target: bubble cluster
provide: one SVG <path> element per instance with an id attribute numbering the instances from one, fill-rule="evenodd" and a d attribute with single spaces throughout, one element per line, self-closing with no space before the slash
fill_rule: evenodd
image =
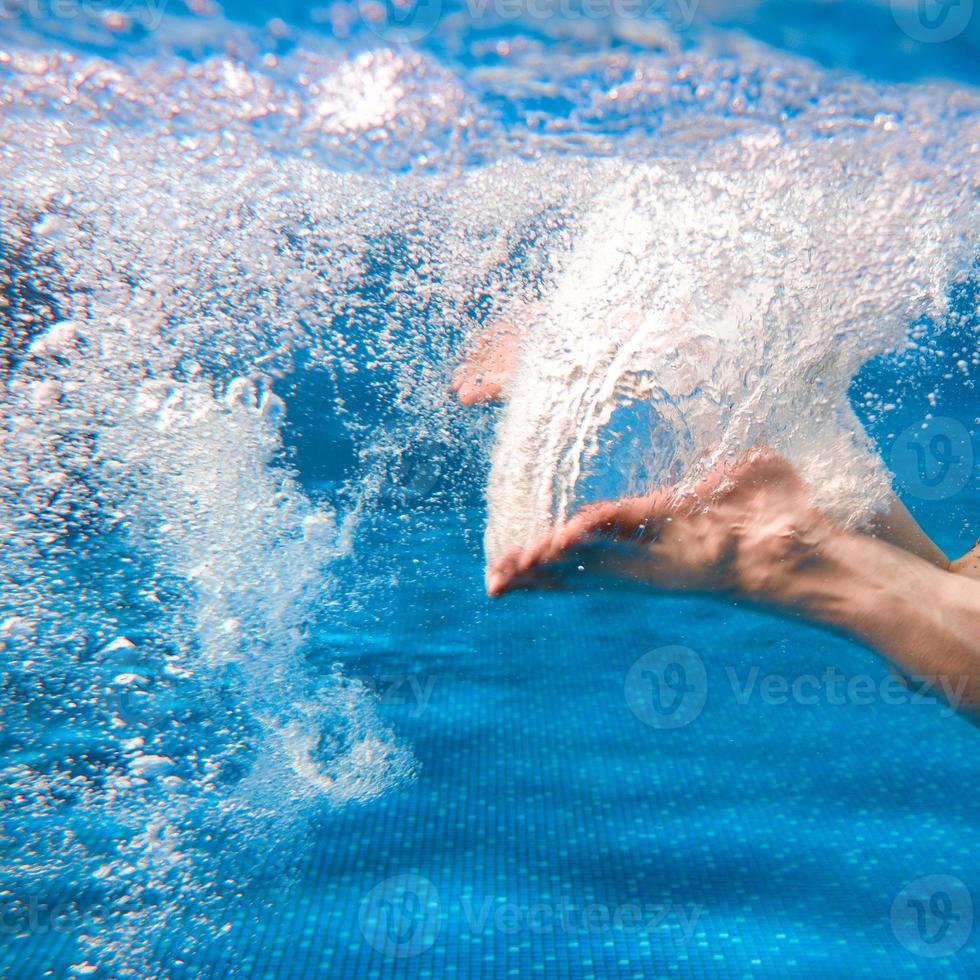
<path id="1" fill-rule="evenodd" d="M 494 447 L 487 546 L 491 559 L 516 542 L 531 542 L 589 498 L 649 492 L 660 482 L 691 484 L 707 467 L 756 445 L 767 445 L 795 462 L 812 487 L 815 501 L 845 526 L 860 527 L 888 500 L 889 477 L 850 407 L 848 387 L 865 360 L 905 343 L 909 325 L 927 315 L 942 320 L 953 283 L 972 272 L 977 236 L 976 179 L 969 148 L 979 132 L 977 121 L 945 120 L 939 105 L 932 125 L 870 125 L 863 134 L 790 140 L 771 134 L 734 137 L 692 160 L 605 167 L 604 190 L 596 195 L 548 299 L 526 316 L 527 336 Z"/>
<path id="2" fill-rule="evenodd" d="M 0 159 L 0 298 L 3 302 L 0 509 L 4 738 L 4 835 L 22 854 L 6 883 L 16 896 L 59 885 L 105 913 L 97 928 L 78 935 L 81 960 L 151 971 L 160 930 L 179 917 L 182 943 L 219 941 L 250 876 L 278 872 L 318 808 L 369 801 L 412 777 L 413 753 L 378 717 L 376 695 L 334 663 L 334 651 L 317 640 L 335 604 L 357 603 L 357 579 L 333 573 L 339 562 L 358 563 L 358 527 L 389 500 L 404 507 L 437 489 L 429 470 L 406 454 L 451 441 L 456 419 L 444 394 L 451 360 L 465 328 L 499 303 L 504 281 L 534 290 L 546 239 L 553 235 L 554 175 L 489 168 L 449 185 L 443 177 L 380 179 L 271 155 L 260 133 L 235 133 L 248 111 L 236 104 L 221 130 L 140 129 L 131 115 L 45 95 L 36 109 L 19 91 Z M 295 384 L 306 372 L 333 392 L 319 425 L 336 427 L 356 450 L 336 486 L 309 493 L 284 438 Z M 204 71 L 197 125 L 215 113 L 216 79 Z M 129 76 L 134 105 L 155 113 L 160 105 Z M 100 831 L 65 840 L 67 814 Z M 187 98 L 184 77 L 173 81 L 173 98 Z M 374 67 L 361 61 L 369 88 Z"/>

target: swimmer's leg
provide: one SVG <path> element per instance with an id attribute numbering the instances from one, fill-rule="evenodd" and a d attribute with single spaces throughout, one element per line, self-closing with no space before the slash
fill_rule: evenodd
<path id="1" fill-rule="evenodd" d="M 537 587 L 542 578 L 573 580 L 581 568 L 634 578 L 656 589 L 704 592 L 752 603 L 829 627 L 877 649 L 906 675 L 929 679 L 954 708 L 977 720 L 980 716 L 980 581 L 945 569 L 874 537 L 841 531 L 810 505 L 804 483 L 786 461 L 766 453 L 754 453 L 735 466 L 711 475 L 689 496 L 663 491 L 644 497 L 591 505 L 529 549 L 512 551 L 493 565 L 488 576 L 489 594 Z M 967 558 L 980 561 L 980 547 Z"/>

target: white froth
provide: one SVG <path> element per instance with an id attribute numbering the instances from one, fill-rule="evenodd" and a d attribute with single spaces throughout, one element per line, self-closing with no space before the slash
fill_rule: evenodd
<path id="1" fill-rule="evenodd" d="M 919 316 L 941 312 L 949 285 L 972 262 L 976 231 L 975 187 L 958 139 L 944 144 L 942 133 L 906 130 L 827 142 L 736 139 L 696 160 L 624 168 L 611 162 L 599 168 L 600 193 L 583 221 L 573 250 L 529 330 L 497 434 L 488 492 L 487 560 L 512 547 L 528 544 L 585 502 L 589 474 L 610 464 L 600 453 L 601 434 L 622 406 L 647 405 L 655 415 L 645 450 L 654 464 L 643 467 L 635 456 L 618 460 L 619 478 L 604 488 L 616 495 L 647 492 L 683 473 L 686 486 L 714 462 L 763 443 L 794 460 L 810 483 L 816 502 L 846 526 L 861 526 L 888 498 L 889 480 L 848 403 L 847 385 L 867 358 L 902 343 L 909 325 Z"/>

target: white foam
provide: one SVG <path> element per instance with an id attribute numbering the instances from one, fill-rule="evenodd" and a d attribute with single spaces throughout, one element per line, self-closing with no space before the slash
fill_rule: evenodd
<path id="1" fill-rule="evenodd" d="M 547 301 L 535 310 L 497 433 L 489 486 L 488 560 L 534 539 L 585 501 L 590 474 L 618 465 L 618 481 L 605 479 L 604 490 L 613 495 L 650 491 L 657 482 L 688 484 L 716 460 L 764 443 L 799 465 L 820 505 L 848 527 L 862 525 L 887 497 L 890 482 L 847 402 L 847 386 L 858 368 L 872 355 L 901 344 L 913 319 L 942 310 L 950 282 L 972 263 L 977 229 L 976 190 L 961 130 L 955 134 L 910 127 L 899 132 L 872 129 L 864 136 L 837 141 L 734 138 L 697 159 L 631 166 L 601 165 L 595 178 L 601 187 Z M 646 444 L 611 462 L 616 447 L 599 445 L 616 412 L 629 404 L 646 406 L 653 413 Z"/>

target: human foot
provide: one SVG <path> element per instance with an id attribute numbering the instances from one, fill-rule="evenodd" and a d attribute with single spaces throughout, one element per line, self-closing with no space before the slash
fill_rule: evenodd
<path id="1" fill-rule="evenodd" d="M 520 331 L 513 323 L 498 321 L 480 338 L 457 372 L 451 387 L 461 404 L 465 406 L 501 400 L 502 391 L 514 369 L 521 340 Z"/>
<path id="2" fill-rule="evenodd" d="M 818 559 L 822 544 L 839 532 L 808 501 L 805 485 L 785 459 L 757 450 L 737 463 L 711 473 L 687 495 L 668 489 L 646 496 L 588 505 L 563 526 L 527 549 L 515 549 L 491 566 L 486 584 L 491 597 L 516 589 L 539 588 L 567 581 L 583 570 L 641 581 L 656 588 L 729 593 L 764 602 L 792 604 L 791 572 Z"/>

